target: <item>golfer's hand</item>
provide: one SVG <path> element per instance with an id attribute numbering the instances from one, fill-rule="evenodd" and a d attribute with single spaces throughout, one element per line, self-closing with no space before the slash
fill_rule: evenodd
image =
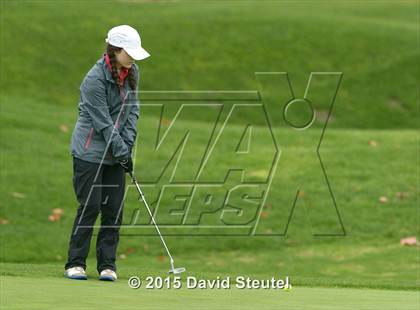
<path id="1" fill-rule="evenodd" d="M 133 164 L 132 159 L 131 157 L 127 157 L 119 160 L 119 164 L 124 168 L 125 172 L 130 173 L 134 172 L 133 171 Z"/>

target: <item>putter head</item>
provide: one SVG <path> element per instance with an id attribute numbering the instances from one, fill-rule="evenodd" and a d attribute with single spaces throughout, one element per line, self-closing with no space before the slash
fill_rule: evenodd
<path id="1" fill-rule="evenodd" d="M 168 273 L 171 274 L 179 274 L 186 271 L 186 268 L 182 267 L 178 267 L 180 268 L 171 268 Z"/>

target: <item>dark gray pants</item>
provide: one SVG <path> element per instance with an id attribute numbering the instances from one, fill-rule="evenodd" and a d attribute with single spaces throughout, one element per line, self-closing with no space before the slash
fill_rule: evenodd
<path id="1" fill-rule="evenodd" d="M 117 164 L 111 166 L 108 165 L 92 163 L 73 157 L 73 186 L 79 205 L 76 216 L 74 220 L 72 232 L 70 238 L 68 253 L 68 259 L 65 265 L 65 269 L 76 266 L 80 266 L 86 269 L 86 259 L 88 255 L 94 226 L 99 213 L 101 213 L 101 226 L 97 238 L 96 246 L 97 270 L 99 273 L 105 269 L 110 269 L 116 271 L 116 254 L 119 241 L 119 229 L 122 221 L 124 201 L 125 177 L 125 173 L 121 165 Z"/>

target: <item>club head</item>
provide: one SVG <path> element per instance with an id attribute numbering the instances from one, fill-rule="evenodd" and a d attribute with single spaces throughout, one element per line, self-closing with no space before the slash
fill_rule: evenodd
<path id="1" fill-rule="evenodd" d="M 170 269 L 168 273 L 171 274 L 179 274 L 186 271 L 186 268 L 182 267 L 178 267 L 180 268 L 174 268 Z"/>

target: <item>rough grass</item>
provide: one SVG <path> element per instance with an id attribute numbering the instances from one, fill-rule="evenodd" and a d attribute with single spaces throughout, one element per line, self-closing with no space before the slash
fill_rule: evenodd
<path id="1" fill-rule="evenodd" d="M 330 126 L 341 128 L 418 128 L 419 111 L 416 104 L 419 69 L 418 27 L 419 19 L 417 1 L 405 1 L 397 3 L 371 1 L 363 4 L 348 1 L 335 3 L 320 1 L 289 2 L 277 1 L 175 1 L 150 1 L 92 2 L 82 4 L 78 1 L 2 1 L 1 14 L 2 30 L 1 40 L 2 93 L 35 99 L 52 106 L 57 105 L 74 106 L 78 99 L 78 88 L 85 73 L 101 55 L 104 49 L 104 39 L 109 28 L 118 24 L 129 24 L 139 29 L 145 46 L 153 56 L 139 64 L 141 71 L 141 90 L 261 90 L 261 86 L 253 73 L 263 71 L 288 72 L 296 96 L 302 98 L 311 72 L 342 72 L 343 76 L 333 120 Z M 319 94 L 327 94 L 335 89 L 335 80 L 325 79 L 310 89 L 309 94 L 317 110 L 324 113 L 328 110 L 329 100 L 319 99 Z M 275 79 L 264 82 L 277 88 L 276 98 L 291 99 L 288 87 Z M 189 114 L 193 120 L 197 115 Z M 13 45 L 13 52 L 8 51 Z"/>

